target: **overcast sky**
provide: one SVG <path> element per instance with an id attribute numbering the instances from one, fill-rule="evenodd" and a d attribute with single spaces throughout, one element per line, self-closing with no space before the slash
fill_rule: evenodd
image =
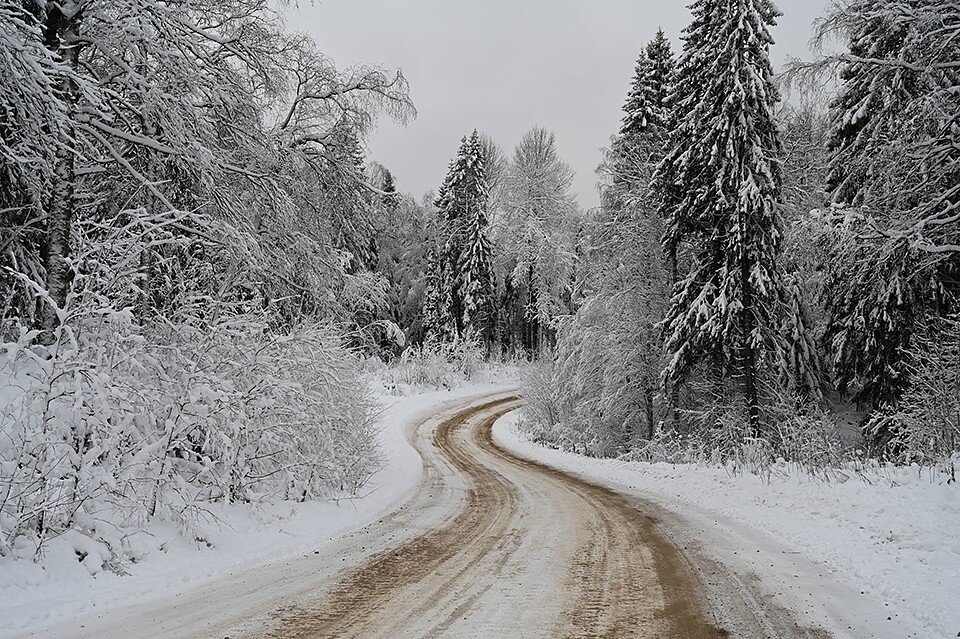
<path id="1" fill-rule="evenodd" d="M 582 206 L 597 205 L 595 170 L 611 134 L 616 132 L 638 52 L 661 26 L 679 49 L 679 33 L 689 20 L 686 0 L 335 0 L 316 0 L 313 4 L 300 0 L 300 7 L 289 11 L 290 28 L 310 32 L 321 50 L 341 66 L 366 63 L 401 69 L 409 82 L 419 116 L 404 128 L 384 119 L 369 141 L 369 158 L 386 165 L 396 176 L 398 189 L 419 196 L 438 187 L 462 136 L 476 128 L 494 138 L 509 155 L 524 132 L 535 124 L 555 131 L 561 155 L 577 172 L 575 186 Z M 789 57 L 808 57 L 811 26 L 831 0 L 778 0 L 783 15 L 774 31 L 773 62 L 778 68 Z"/>

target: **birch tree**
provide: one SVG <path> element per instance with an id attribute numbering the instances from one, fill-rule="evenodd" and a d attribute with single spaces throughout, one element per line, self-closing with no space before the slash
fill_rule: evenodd
<path id="1" fill-rule="evenodd" d="M 571 192 L 573 171 L 559 156 L 554 133 L 535 126 L 525 134 L 517 146 L 508 168 L 504 217 L 498 231 L 500 253 L 498 257 L 504 271 L 505 288 L 510 298 L 504 304 L 510 307 L 507 322 L 518 335 L 520 345 L 529 352 L 536 354 L 553 341 L 555 318 L 571 312 L 571 284 L 574 270 L 573 235 L 576 225 L 577 207 Z"/>

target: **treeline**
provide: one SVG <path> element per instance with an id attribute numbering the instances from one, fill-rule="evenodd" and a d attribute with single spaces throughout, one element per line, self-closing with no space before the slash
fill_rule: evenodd
<path id="1" fill-rule="evenodd" d="M 585 220 L 571 191 L 573 172 L 559 156 L 554 133 L 535 126 L 524 135 L 509 158 L 492 139 L 475 131 L 464 137 L 436 197 L 428 195 L 419 206 L 406 198 L 406 206 L 416 210 L 421 223 L 400 237 L 388 232 L 386 236 L 399 255 L 385 270 L 388 279 L 399 284 L 400 296 L 418 302 L 407 306 L 409 312 L 394 314 L 409 343 L 438 347 L 451 344 L 466 344 L 488 357 L 530 357 L 548 349 L 554 344 L 557 319 L 574 312 L 579 237 Z"/>
<path id="2" fill-rule="evenodd" d="M 100 543 L 103 566 L 119 570 L 129 560 L 123 537 L 155 518 L 177 521 L 186 530 L 214 504 L 275 498 L 303 500 L 355 495 L 377 466 L 376 405 L 362 376 L 363 358 L 404 358 L 415 363 L 383 374 L 402 383 L 449 384 L 449 377 L 475 369 L 481 357 L 535 353 L 554 342 L 556 318 L 574 312 L 574 274 L 582 219 L 570 191 L 573 173 L 558 156 L 553 134 L 534 127 L 509 159 L 495 142 L 476 133 L 466 136 L 440 190 L 419 200 L 400 194 L 390 169 L 364 158 L 364 140 L 380 114 L 403 121 L 415 114 L 403 75 L 372 66 L 339 70 L 307 37 L 288 32 L 280 15 L 264 0 L 203 3 L 0 0 L 0 376 L 0 555 L 41 557 L 48 541 L 70 531 Z"/>
<path id="3" fill-rule="evenodd" d="M 560 320 L 556 353 L 528 382 L 528 393 L 543 440 L 598 455 L 641 454 L 670 459 L 680 449 L 698 448 L 705 455 L 744 450 L 746 443 L 772 457 L 826 456 L 840 445 L 845 400 L 852 400 L 869 453 L 904 462 L 934 463 L 949 459 L 960 444 L 960 123 L 957 64 L 960 59 L 960 6 L 955 2 L 844 0 L 819 24 L 817 38 L 840 38 L 849 48 L 811 63 L 795 63 L 780 82 L 774 76 L 768 56 L 778 12 L 768 0 L 696 0 L 678 57 L 661 31 L 640 55 L 619 130 L 601 166 L 603 204 L 590 222 L 582 252 L 589 257 L 578 280 L 575 314 Z M 828 101 L 820 89 L 837 73 L 837 95 Z M 791 90 L 790 101 L 780 102 L 783 88 Z"/>

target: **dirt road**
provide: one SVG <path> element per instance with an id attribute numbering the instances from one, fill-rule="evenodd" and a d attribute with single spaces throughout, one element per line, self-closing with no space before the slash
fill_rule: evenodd
<path id="1" fill-rule="evenodd" d="M 635 637 L 639 638 L 790 637 L 820 637 L 816 632 L 798 628 L 784 611 L 769 609 L 746 586 L 709 561 L 677 548 L 666 514 L 612 492 L 503 452 L 492 443 L 490 429 L 496 419 L 518 405 L 512 397 L 466 409 L 436 424 L 420 426 L 415 441 L 425 461 L 424 488 L 400 512 L 361 532 L 354 544 L 394 539 L 357 566 L 337 574 L 325 588 L 300 593 L 299 600 L 260 620 L 247 636 L 292 639 L 410 637 Z M 438 524 L 430 522 L 441 504 L 453 505 L 453 515 Z M 418 512 L 428 521 L 418 523 Z"/>

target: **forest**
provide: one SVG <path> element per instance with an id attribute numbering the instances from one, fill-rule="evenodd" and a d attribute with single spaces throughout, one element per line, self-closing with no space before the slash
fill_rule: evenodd
<path id="1" fill-rule="evenodd" d="M 451 145 L 449 169 L 432 194 L 410 196 L 388 167 L 367 156 L 366 142 L 378 120 L 405 122 L 417 116 L 403 72 L 379 66 L 339 67 L 266 0 L 60 0 L 0 0 L 0 552 L 27 557 L 66 530 L 99 536 L 124 564 L 123 530 L 157 519 L 188 523 L 215 503 L 326 500 L 357 495 L 382 460 L 376 446 L 378 403 L 367 385 L 370 372 L 410 381 L 402 371 L 418 365 L 420 380 L 446 380 L 437 370 L 468 374 L 483 361 L 521 365 L 525 427 L 538 442 L 598 457 L 755 467 L 781 458 L 820 473 L 849 463 L 915 465 L 954 476 L 960 437 L 960 4 L 947 0 L 841 0 L 818 24 L 814 39 L 843 45 L 775 74 L 769 56 L 779 12 L 767 0 L 748 0 L 718 14 L 718 0 L 694 0 L 691 23 L 681 35 L 661 32 L 640 50 L 633 78 L 624 78 L 623 125 L 612 134 L 597 172 L 602 205 L 583 211 L 553 131 L 533 124 L 511 153 L 470 123 Z M 104 518 L 117 523 L 115 536 L 102 531 Z"/>

